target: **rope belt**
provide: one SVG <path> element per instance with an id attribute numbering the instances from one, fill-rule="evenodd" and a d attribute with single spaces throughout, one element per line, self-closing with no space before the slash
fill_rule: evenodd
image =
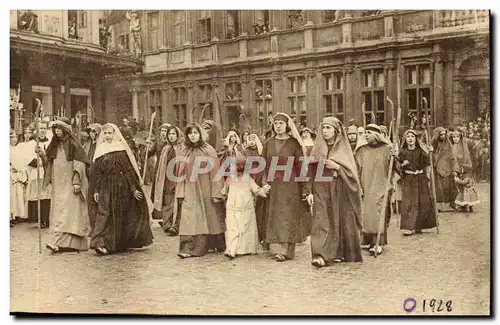
<path id="1" fill-rule="evenodd" d="M 419 170 L 415 171 L 405 170 L 406 175 L 407 174 L 411 174 L 414 175 L 423 174 L 423 170 Z"/>

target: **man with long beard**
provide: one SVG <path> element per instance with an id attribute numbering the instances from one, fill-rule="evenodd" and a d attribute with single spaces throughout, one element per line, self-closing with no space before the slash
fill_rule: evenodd
<path id="1" fill-rule="evenodd" d="M 88 250 L 88 237 L 90 233 L 90 225 L 87 207 L 88 183 L 86 169 L 90 165 L 90 161 L 82 146 L 71 131 L 70 119 L 64 117 L 59 119 L 52 125 L 54 135 L 45 153 L 39 148 L 35 149 L 43 158 L 47 167 L 44 177 L 44 187 L 51 183 L 51 216 L 53 223 L 51 227 L 54 233 L 54 243 L 45 245 L 54 253 L 80 251 Z"/>

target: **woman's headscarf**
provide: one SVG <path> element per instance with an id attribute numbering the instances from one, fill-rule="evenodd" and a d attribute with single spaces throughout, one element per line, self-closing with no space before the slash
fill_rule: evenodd
<path id="1" fill-rule="evenodd" d="M 284 121 L 287 125 L 290 131 L 288 133 L 291 137 L 298 141 L 301 147 L 303 152 L 303 156 L 307 156 L 307 151 L 303 141 L 299 133 L 295 124 L 288 114 L 279 112 L 281 113 L 276 113 L 273 117 L 273 122 L 279 120 Z M 273 124 L 272 129 L 275 137 L 275 135 L 274 126 Z"/>
<path id="2" fill-rule="evenodd" d="M 52 129 L 57 128 L 61 129 L 64 133 L 64 137 L 69 140 L 64 142 L 64 149 L 67 161 L 71 161 L 76 160 L 89 165 L 90 161 L 83 147 L 78 140 L 72 131 L 69 119 L 64 117 L 63 117 L 53 122 Z M 46 151 L 46 155 L 49 161 L 53 161 L 57 155 L 57 150 L 58 144 L 60 140 L 57 136 L 53 136 L 48 146 Z"/>
<path id="3" fill-rule="evenodd" d="M 93 123 L 88 126 L 89 131 L 90 130 L 96 130 L 96 132 L 98 136 L 101 131 L 102 125 L 98 123 Z"/>
<path id="4" fill-rule="evenodd" d="M 403 148 L 407 148 L 407 144 L 406 139 L 407 135 L 410 133 L 414 135 L 416 139 L 416 146 L 420 147 L 426 154 L 428 154 L 428 150 L 426 146 L 423 143 L 420 137 L 418 132 L 412 129 L 409 129 L 405 131 L 402 138 L 401 147 Z"/>
<path id="5" fill-rule="evenodd" d="M 241 140 L 236 131 L 232 130 L 229 130 L 227 135 L 225 139 L 224 140 L 224 144 L 225 146 L 229 146 L 230 142 L 230 139 L 233 134 L 236 138 L 236 145 L 241 145 Z"/>
<path id="6" fill-rule="evenodd" d="M 263 146 L 258 135 L 254 134 L 250 134 L 248 137 L 248 139 L 253 139 L 254 143 L 255 142 L 258 154 L 261 155 L 263 150 Z"/>
<path id="7" fill-rule="evenodd" d="M 323 118 L 320 127 L 326 124 L 333 126 L 335 130 L 335 140 L 331 149 L 332 150 L 328 150 L 328 145 L 323 136 L 319 134 L 316 138 L 314 146 L 311 153 L 311 157 L 315 163 L 322 159 L 328 159 L 333 161 L 340 166 L 338 173 L 344 182 L 348 191 L 349 199 L 356 213 L 356 219 L 358 224 L 361 228 L 362 209 L 361 188 L 356 164 L 354 157 L 351 153 L 352 151 L 344 128 L 341 122 L 336 118 L 331 116 Z"/>

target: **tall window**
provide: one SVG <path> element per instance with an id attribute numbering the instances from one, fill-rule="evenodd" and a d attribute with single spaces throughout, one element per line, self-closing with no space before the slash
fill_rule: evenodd
<path id="1" fill-rule="evenodd" d="M 270 122 L 270 118 L 273 114 L 272 101 L 273 94 L 272 85 L 272 80 L 265 79 L 263 80 L 256 80 L 255 98 L 258 115 L 259 126 L 259 130 L 261 134 L 266 130 Z"/>
<path id="2" fill-rule="evenodd" d="M 426 97 L 428 105 L 428 113 L 430 118 L 429 123 L 433 121 L 432 115 L 433 111 L 431 96 L 431 75 L 430 66 L 427 64 L 420 65 L 405 66 L 405 108 L 406 112 L 403 115 L 406 126 L 410 124 L 411 119 L 414 118 L 417 124 L 415 125 L 420 125 L 423 117 L 425 116 L 424 105 L 422 98 Z"/>
<path id="3" fill-rule="evenodd" d="M 79 10 L 78 13 L 78 25 L 80 28 L 84 28 L 88 26 L 87 15 L 87 11 L 85 10 Z"/>
<path id="4" fill-rule="evenodd" d="M 344 78 L 342 72 L 335 72 L 323 74 L 323 85 L 322 89 L 323 95 L 323 105 L 325 112 L 325 116 L 336 116 L 340 121 L 344 122 Z"/>
<path id="5" fill-rule="evenodd" d="M 130 49 L 129 41 L 130 37 L 129 32 L 130 34 L 128 23 L 125 19 L 119 23 L 118 30 L 118 37 L 119 45 L 123 47 L 126 51 Z"/>
<path id="6" fill-rule="evenodd" d="M 307 114 L 306 91 L 307 93 L 306 79 L 303 75 L 298 77 L 292 77 L 288 78 L 289 87 L 289 92 L 288 97 L 289 105 L 291 116 L 295 120 L 296 124 L 300 124 L 301 122 L 305 122 L 307 118 Z"/>
<path id="7" fill-rule="evenodd" d="M 254 18 L 253 31 L 255 35 L 259 35 L 270 31 L 270 21 L 269 16 L 270 18 L 269 10 L 256 10 L 258 11 L 254 11 Z"/>
<path id="8" fill-rule="evenodd" d="M 188 116 L 187 107 L 187 93 L 186 89 L 182 87 L 173 88 L 174 94 L 173 103 L 173 107 L 175 114 L 175 125 L 182 129 L 187 125 Z"/>
<path id="9" fill-rule="evenodd" d="M 203 119 L 209 118 L 213 120 L 214 116 L 212 98 L 212 85 L 206 84 L 204 85 L 200 85 L 199 88 L 199 98 L 198 103 L 199 107 L 197 108 L 201 111 L 206 105 L 208 105 L 204 110 L 202 118 Z"/>
<path id="10" fill-rule="evenodd" d="M 211 13 L 209 10 L 202 10 L 200 15 L 200 19 L 198 21 L 198 41 L 201 43 L 209 42 L 212 38 Z"/>
<path id="11" fill-rule="evenodd" d="M 159 33 L 158 35 L 159 21 L 159 12 L 151 12 L 153 13 L 148 13 L 148 42 L 149 50 L 157 50 L 158 48 L 158 39 Z"/>
<path id="12" fill-rule="evenodd" d="M 225 83 L 225 100 L 241 100 L 242 98 L 241 83 L 239 82 L 233 82 L 229 83 Z"/>
<path id="13" fill-rule="evenodd" d="M 158 121 L 162 121 L 162 115 L 161 117 L 162 111 L 162 91 L 159 89 L 153 89 L 149 91 L 149 102 L 150 112 L 151 114 L 156 111 L 156 120 Z"/>
<path id="14" fill-rule="evenodd" d="M 240 33 L 239 23 L 239 19 L 238 10 L 228 10 L 227 12 L 226 10 L 227 18 L 226 33 L 225 38 L 228 39 L 233 39 L 237 37 Z"/>
<path id="15" fill-rule="evenodd" d="M 369 69 L 367 70 L 362 70 L 362 97 L 364 105 L 364 116 L 366 124 L 375 123 L 379 125 L 385 125 L 385 95 L 384 91 L 385 83 L 384 69 Z"/>
<path id="16" fill-rule="evenodd" d="M 183 45 L 185 41 L 185 30 L 186 26 L 185 21 L 185 11 L 183 10 L 176 10 L 172 12 L 175 14 L 174 15 L 173 34 L 174 32 L 173 39 L 173 45 L 174 47 L 178 47 Z"/>

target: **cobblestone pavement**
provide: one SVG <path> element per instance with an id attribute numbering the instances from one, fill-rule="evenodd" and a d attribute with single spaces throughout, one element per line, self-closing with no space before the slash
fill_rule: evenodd
<path id="1" fill-rule="evenodd" d="M 411 237 L 403 237 L 397 229 L 395 217 L 389 228 L 389 245 L 384 254 L 375 259 L 365 252 L 364 263 L 352 263 L 317 269 L 310 265 L 310 245 L 298 246 L 295 260 L 277 264 L 268 253 L 243 257 L 230 261 L 220 254 L 211 254 L 201 258 L 181 260 L 177 257 L 178 237 L 166 237 L 156 222 L 153 228 L 156 241 L 149 248 L 131 251 L 119 255 L 99 257 L 94 251 L 51 255 L 44 247 L 43 254 L 38 255 L 37 230 L 34 224 L 18 225 L 11 230 L 11 311 L 61 313 L 111 313 L 233 315 L 270 314 L 299 314 L 374 315 L 407 314 L 403 308 L 403 301 L 410 296 L 416 299 L 418 305 L 411 315 L 462 315 L 467 314 L 484 315 L 489 313 L 490 271 L 490 231 L 489 184 L 481 183 L 476 186 L 482 202 L 472 214 L 440 213 L 440 235 L 434 231 Z M 429 312 L 429 306 L 423 313 L 422 300 L 443 300 L 442 311 Z M 43 230 L 44 243 L 50 239 L 50 231 Z M 444 304 L 452 299 L 452 311 L 448 312 Z"/>

